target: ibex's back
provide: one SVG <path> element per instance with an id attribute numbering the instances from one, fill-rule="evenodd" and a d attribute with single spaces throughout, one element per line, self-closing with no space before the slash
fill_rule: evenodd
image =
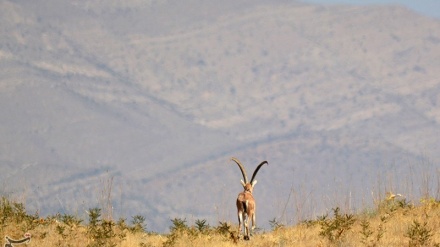
<path id="1" fill-rule="evenodd" d="M 255 201 L 251 193 L 247 192 L 242 192 L 238 195 L 236 203 L 238 211 L 238 213 L 246 214 L 250 217 L 254 214 L 255 210 Z"/>
<path id="2" fill-rule="evenodd" d="M 267 163 L 267 161 L 263 161 L 255 170 L 253 174 L 252 178 L 250 182 L 248 182 L 246 172 L 244 168 L 238 159 L 232 158 L 233 161 L 237 163 L 242 173 L 244 181 L 242 179 L 241 181 L 244 191 L 239 194 L 236 201 L 237 209 L 239 223 L 239 227 L 238 231 L 240 236 L 242 225 L 244 222 L 244 239 L 248 241 L 251 234 L 248 223 L 249 219 L 252 219 L 252 226 L 251 231 L 256 227 L 256 217 L 255 213 L 256 205 L 255 200 L 252 194 L 254 185 L 258 182 L 254 180 L 257 173 L 261 166 Z"/>

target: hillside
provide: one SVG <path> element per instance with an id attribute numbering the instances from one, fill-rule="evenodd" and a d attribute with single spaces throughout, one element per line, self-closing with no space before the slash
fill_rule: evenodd
<path id="1" fill-rule="evenodd" d="M 205 218 L 212 222 L 235 219 L 234 199 L 240 189 L 238 168 L 228 159 L 236 155 L 250 170 L 262 160 L 268 160 L 270 165 L 261 170 L 255 192 L 257 200 L 268 202 L 259 206 L 259 220 L 264 224 L 274 217 L 290 222 L 323 212 L 334 206 L 328 195 L 339 194 L 339 203 L 354 209 L 370 201 L 372 191 L 398 190 L 410 197 L 421 193 L 418 184 L 424 178 L 417 171 L 436 171 L 439 163 L 440 81 L 440 22 L 417 14 L 399 6 L 322 6 L 283 1 L 194 1 L 67 1 L 50 0 L 43 3 L 32 1 L 1 1 L 0 6 L 0 115 L 0 154 L 2 194 L 11 194 L 25 201 L 28 208 L 44 214 L 57 211 L 84 215 L 89 206 L 112 203 L 112 213 L 118 216 L 145 215 L 152 230 L 166 230 L 171 218 Z M 301 213 L 296 210 L 298 203 L 309 210 Z M 386 177 L 390 184 L 380 184 Z"/>
<path id="2" fill-rule="evenodd" d="M 203 219 L 198 219 L 192 222 L 179 218 L 172 219 L 169 233 L 155 233 L 145 229 L 144 218 L 137 216 L 130 221 L 122 219 L 115 221 L 109 220 L 103 217 L 99 208 L 90 209 L 87 223 L 74 216 L 67 214 L 50 215 L 43 218 L 36 214 L 28 214 L 22 204 L 14 202 L 2 197 L 0 204 L 0 234 L 5 235 L 5 246 L 11 241 L 24 241 L 30 246 L 86 246 L 91 247 L 124 246 L 149 246 L 153 247 L 188 246 L 287 246 L 397 246 L 438 246 L 440 238 L 436 229 L 439 223 L 439 202 L 435 200 L 424 200 L 418 207 L 399 197 L 390 197 L 379 202 L 374 208 L 364 209 L 361 213 L 355 214 L 344 212 L 339 208 L 333 208 L 331 213 L 322 215 L 314 219 L 308 219 L 298 224 L 291 226 L 286 226 L 274 220 L 271 221 L 271 229 L 263 231 L 259 230 L 255 231 L 249 242 L 237 234 L 237 225 L 224 222 L 220 222 L 216 225 L 210 225 Z"/>

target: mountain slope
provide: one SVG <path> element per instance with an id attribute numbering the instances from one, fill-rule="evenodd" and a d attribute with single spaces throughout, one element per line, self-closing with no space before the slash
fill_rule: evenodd
<path id="1" fill-rule="evenodd" d="M 58 211 L 82 214 L 89 207 L 103 204 L 111 182 L 114 217 L 144 214 L 151 229 L 164 230 L 172 217 L 205 218 L 211 221 L 235 219 L 234 198 L 240 189 L 238 168 L 228 159 L 236 155 L 250 170 L 262 160 L 270 161 L 260 172 L 255 193 L 258 200 L 268 202 L 259 206 L 260 223 L 277 216 L 292 221 L 307 215 L 317 214 L 332 206 L 331 194 L 350 195 L 352 209 L 364 201 L 376 187 L 376 182 L 389 174 L 408 178 L 410 170 L 429 163 L 435 171 L 440 158 L 436 148 L 439 144 L 439 120 L 440 23 L 398 6 L 338 6 L 326 7 L 281 1 L 225 1 L 220 4 L 214 1 L 98 1 L 76 2 L 54 0 L 41 3 L 30 1 L 2 1 L 1 5 L 0 72 L 1 156 L 3 192 L 24 195 L 30 208 L 44 213 Z M 400 179 L 396 179 L 393 188 L 414 192 Z M 295 210 L 302 202 L 310 210 L 300 213 Z"/>

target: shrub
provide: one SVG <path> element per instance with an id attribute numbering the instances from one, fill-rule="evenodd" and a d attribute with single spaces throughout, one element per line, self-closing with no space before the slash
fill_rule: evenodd
<path id="1" fill-rule="evenodd" d="M 363 219 L 360 224 L 362 229 L 360 232 L 361 236 L 361 243 L 365 246 L 370 246 L 372 247 L 379 246 L 379 243 L 383 236 L 385 232 L 384 225 L 388 219 L 384 216 L 382 216 L 378 228 L 377 226 L 377 231 L 375 235 L 374 236 L 374 232 L 371 228 L 370 224 L 367 219 Z"/>
<path id="2" fill-rule="evenodd" d="M 412 224 L 407 230 L 406 234 L 404 235 L 409 238 L 410 238 L 409 245 L 411 247 L 426 246 L 431 242 L 431 238 L 433 235 L 432 230 L 427 227 L 427 221 L 422 224 L 421 224 L 416 220 L 414 220 Z"/>
<path id="3" fill-rule="evenodd" d="M 271 219 L 273 220 L 269 220 L 269 224 L 270 224 L 272 230 L 275 231 L 279 229 L 284 227 L 284 224 L 280 223 L 276 218 Z"/>
<path id="4" fill-rule="evenodd" d="M 179 236 L 190 231 L 190 229 L 187 224 L 185 219 L 177 218 L 175 218 L 170 221 L 172 221 L 172 225 L 170 227 L 170 233 L 167 237 L 167 239 L 163 244 L 164 247 L 174 246 Z"/>
<path id="5" fill-rule="evenodd" d="M 342 238 L 345 233 L 350 229 L 355 222 L 355 217 L 351 214 L 341 214 L 338 206 L 337 208 L 333 209 L 334 217 L 331 219 L 329 219 L 327 214 L 319 218 L 319 223 L 321 226 L 321 230 L 319 235 L 327 239 L 332 244 L 339 242 Z"/>
<path id="6" fill-rule="evenodd" d="M 219 226 L 216 227 L 216 232 L 220 234 L 221 235 L 229 236 L 231 232 L 231 225 L 226 222 L 219 222 Z"/>
<path id="7" fill-rule="evenodd" d="M 65 214 L 60 216 L 59 215 L 59 220 L 70 227 L 75 227 L 79 225 L 84 220 L 79 219 L 76 217 L 72 215 Z"/>
<path id="8" fill-rule="evenodd" d="M 115 223 L 109 220 L 100 220 L 101 214 L 101 208 L 94 208 L 89 210 L 89 224 L 87 228 L 87 234 L 91 241 L 87 246 L 90 247 L 99 247 L 103 246 L 108 247 L 112 247 L 116 246 L 114 239 L 116 235 L 113 230 Z"/>
<path id="9" fill-rule="evenodd" d="M 391 193 L 387 193 L 387 198 L 377 204 L 379 213 L 380 212 L 385 212 L 392 213 L 399 209 L 410 209 L 414 208 L 414 205 L 409 201 L 407 201 L 407 199 L 403 197 L 399 194 L 395 195 Z"/>
<path id="10" fill-rule="evenodd" d="M 2 233 L 4 228 L 9 222 L 13 222 L 19 225 L 22 231 L 26 231 L 34 229 L 39 223 L 38 218 L 39 220 L 38 212 L 33 215 L 28 215 L 23 204 L 16 202 L 12 202 L 8 199 L 2 196 L 0 204 L 0 229 Z"/>
<path id="11" fill-rule="evenodd" d="M 204 220 L 196 220 L 195 222 L 196 228 L 200 233 L 204 233 L 208 232 L 210 228 L 209 224 L 205 223 L 207 222 L 206 219 L 202 219 Z"/>
<path id="12" fill-rule="evenodd" d="M 145 221 L 145 217 L 140 215 L 138 215 L 131 217 L 133 218 L 131 222 L 132 223 L 132 227 L 130 227 L 130 231 L 133 233 L 140 232 L 145 232 L 146 228 L 146 224 L 144 223 Z"/>
<path id="13" fill-rule="evenodd" d="M 172 232 L 176 232 L 176 231 L 180 232 L 189 230 L 189 228 L 186 222 L 186 219 L 176 218 L 175 218 L 171 220 L 172 222 L 172 226 L 170 226 L 171 233 Z"/>

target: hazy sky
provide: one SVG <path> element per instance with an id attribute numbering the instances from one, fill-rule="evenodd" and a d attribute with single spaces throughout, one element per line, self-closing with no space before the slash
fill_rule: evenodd
<path id="1" fill-rule="evenodd" d="M 362 5 L 369 4 L 397 4 L 404 5 L 418 12 L 435 18 L 440 19 L 440 0 L 302 0 L 305 2 L 321 3 L 332 4 L 342 4 L 340 3 L 349 4 L 364 4 Z"/>

